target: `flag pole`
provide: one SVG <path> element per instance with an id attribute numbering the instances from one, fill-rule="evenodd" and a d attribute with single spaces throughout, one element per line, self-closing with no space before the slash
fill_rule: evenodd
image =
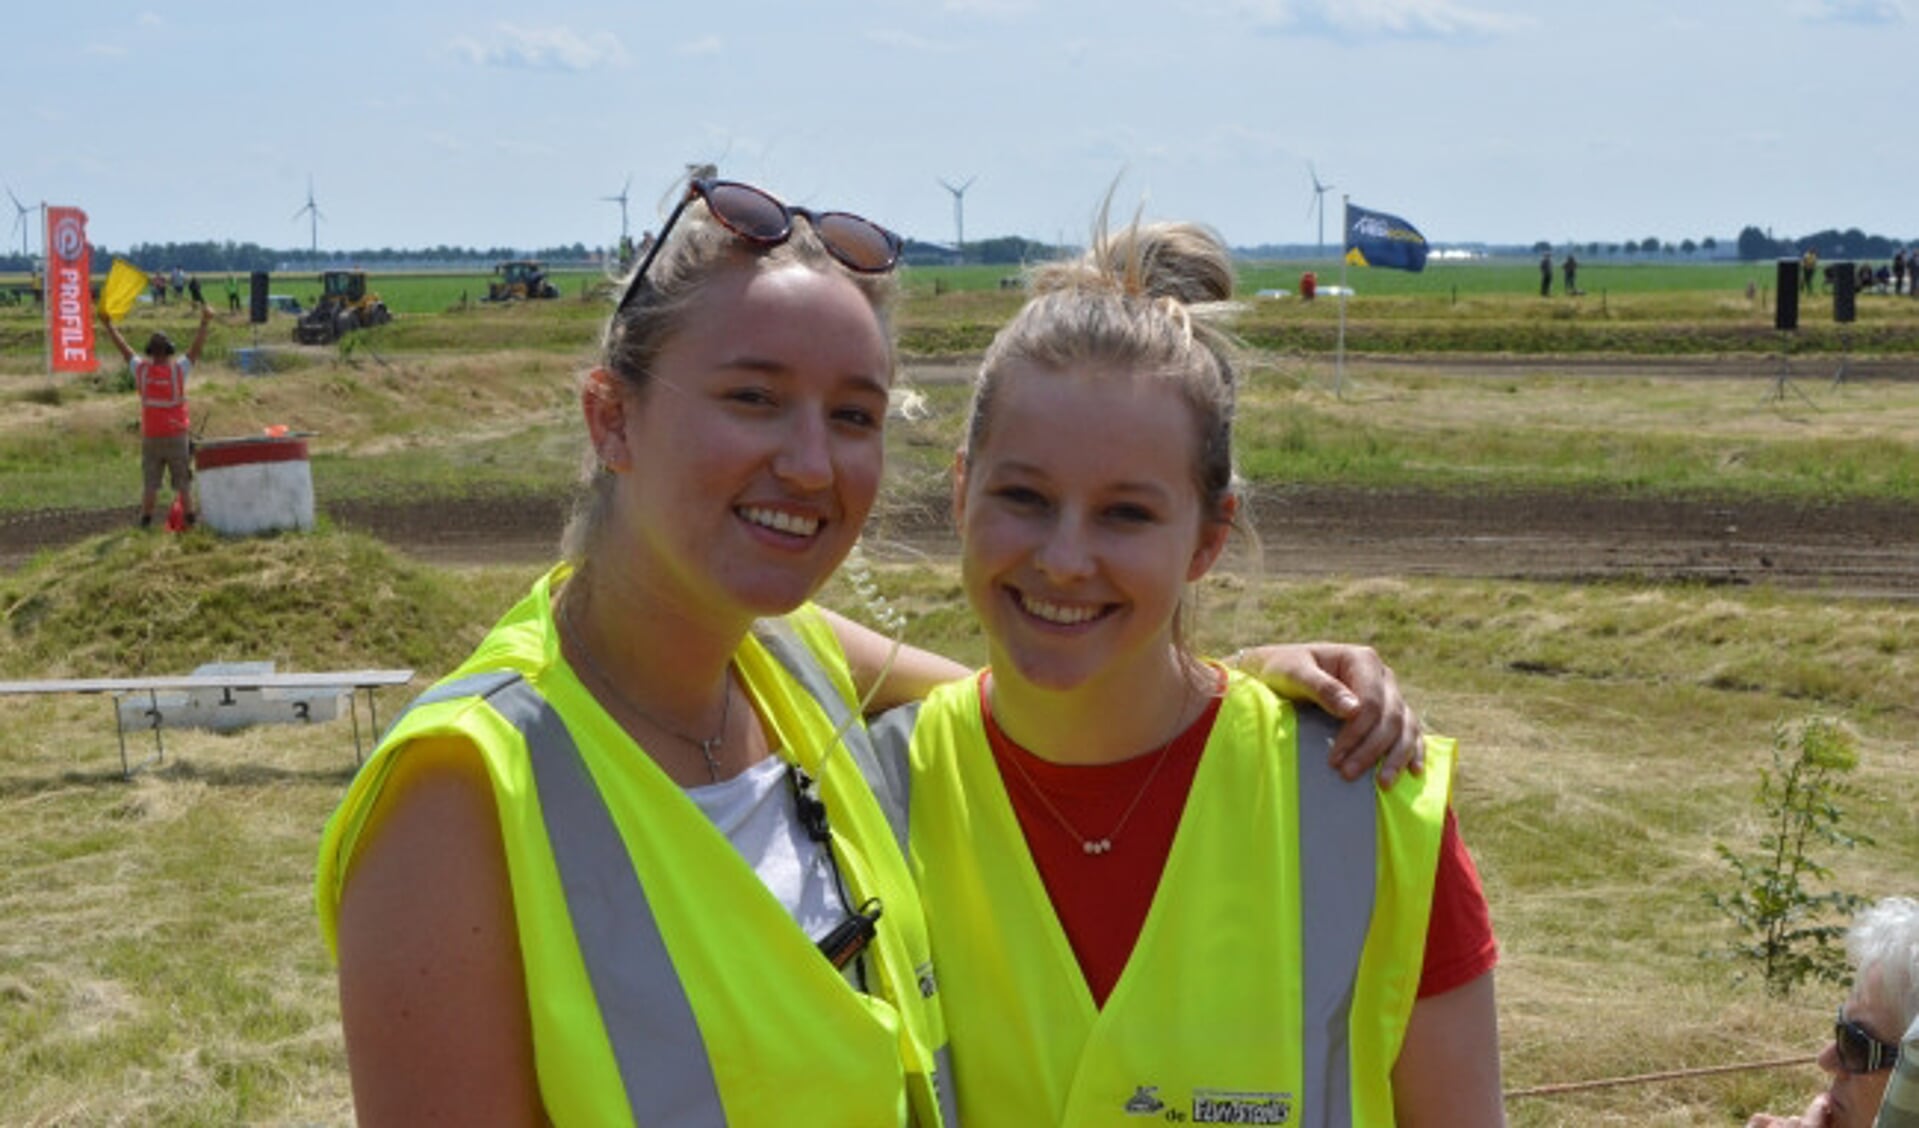
<path id="1" fill-rule="evenodd" d="M 53 317 L 56 306 L 52 286 L 50 252 L 51 247 L 48 208 L 44 200 L 40 204 L 42 233 L 41 280 L 41 297 L 45 345 L 44 350 L 44 368 L 49 384 L 53 383 L 54 372 L 52 354 L 52 342 L 54 335 Z"/>
<path id="2" fill-rule="evenodd" d="M 1335 367 L 1335 398 L 1343 398 L 1343 359 L 1346 330 L 1346 306 L 1348 293 L 1347 276 L 1348 259 L 1346 248 L 1350 238 L 1350 196 L 1342 193 L 1342 232 L 1340 258 L 1341 263 L 1338 330 Z"/>

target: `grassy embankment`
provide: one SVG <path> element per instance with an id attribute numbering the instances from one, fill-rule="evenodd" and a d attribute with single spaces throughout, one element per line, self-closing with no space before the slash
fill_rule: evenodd
<path id="1" fill-rule="evenodd" d="M 1431 727 L 1463 739 L 1456 806 L 1484 876 L 1504 950 L 1500 987 L 1506 1083 L 1515 1087 L 1813 1053 L 1830 1014 L 1830 989 L 1774 1001 L 1703 953 L 1733 938 L 1703 898 L 1729 881 L 1713 844 L 1749 847 L 1757 833 L 1751 796 L 1775 719 L 1835 715 L 1858 737 L 1863 758 L 1845 824 L 1877 844 L 1830 856 L 1837 886 L 1864 893 L 1909 892 L 1919 860 L 1917 608 L 1772 591 L 1410 580 L 1278 582 L 1226 578 L 1202 593 L 1202 641 L 1217 649 L 1272 636 L 1364 639 L 1388 654 Z M 346 725 L 169 735 L 167 764 L 123 783 L 106 709 L 97 699 L 0 700 L 0 993 L 0 1120 L 23 1123 L 345 1123 L 349 1107 L 331 973 L 310 916 L 313 847 L 353 767 Z M 1914 498 L 1919 384 L 1805 385 L 1814 402 L 1768 400 L 1769 370 L 1748 380 L 1576 379 L 1542 365 L 1466 381 L 1357 364 L 1351 400 L 1327 394 L 1327 361 L 1280 357 L 1250 378 L 1241 444 L 1255 477 L 1403 484 Z M 0 677 L 182 671 L 204 660 L 272 658 L 287 670 L 406 664 L 431 679 L 456 661 L 533 573 L 524 567 L 441 570 L 417 565 L 361 538 L 331 533 L 236 543 L 115 533 L 0 574 Z M 563 303 L 409 318 L 347 356 L 324 349 L 268 379 L 207 365 L 200 393 L 220 435 L 281 421 L 313 432 L 321 496 L 556 490 L 573 469 L 569 377 L 586 358 L 598 307 Z M 129 398 L 85 381 L 46 394 L 30 363 L 0 353 L 0 509 L 127 504 Z M 1736 1124 L 1755 1108 L 1797 1108 L 1819 1082 L 1811 1066 L 1513 1102 L 1515 1124 Z M 977 661 L 982 651 L 947 561 L 883 571 L 881 585 L 912 616 L 909 638 Z M 934 417 L 892 432 L 908 491 L 932 477 L 956 426 L 960 389 L 933 386 Z M 914 296 L 907 331 L 989 322 L 1007 298 L 985 291 Z M 407 696 L 395 691 L 380 703 L 387 720 Z"/>

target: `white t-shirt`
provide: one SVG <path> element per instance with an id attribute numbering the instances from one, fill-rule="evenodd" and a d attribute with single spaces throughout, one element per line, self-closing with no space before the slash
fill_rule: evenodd
<path id="1" fill-rule="evenodd" d="M 686 789 L 688 796 L 733 845 L 809 937 L 819 941 L 845 918 L 828 858 L 821 843 L 814 842 L 800 825 L 786 779 L 787 764 L 777 756 L 771 756 L 730 779 Z"/>

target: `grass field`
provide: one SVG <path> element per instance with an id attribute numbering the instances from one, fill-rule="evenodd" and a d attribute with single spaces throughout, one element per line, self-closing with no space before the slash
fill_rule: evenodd
<path id="1" fill-rule="evenodd" d="M 1830 1022 L 1833 987 L 1772 999 L 1717 954 L 1736 938 L 1705 898 L 1731 885 L 1714 845 L 1751 849 L 1759 832 L 1753 795 L 1777 723 L 1834 717 L 1861 754 L 1843 824 L 1874 843 L 1826 855 L 1836 887 L 1860 893 L 1919 892 L 1919 606 L 1752 588 L 1395 579 L 1287 581 L 1233 573 L 1198 593 L 1200 642 L 1215 653 L 1265 638 L 1335 637 L 1370 642 L 1391 660 L 1428 725 L 1463 742 L 1456 808 L 1485 880 L 1503 950 L 1499 981 L 1505 1082 L 1512 1089 L 1814 1054 Z M 0 1124 L 346 1124 L 351 1114 L 332 975 L 313 920 L 310 884 L 318 833 L 355 767 L 347 725 L 167 734 L 165 762 L 122 781 L 110 714 L 99 698 L 0 699 Z M 1750 377 L 1584 376 L 1551 358 L 1440 372 L 1357 359 L 1348 374 L 1359 394 L 1336 399 L 1323 351 L 1277 349 L 1249 369 L 1240 419 L 1242 464 L 1257 485 L 1304 481 L 1675 495 L 1919 500 L 1919 381 L 1813 385 L 1809 402 L 1770 400 L 1763 357 Z M 237 542 L 116 532 L 0 571 L 0 678 L 183 671 L 205 660 L 273 659 L 285 670 L 412 665 L 423 685 L 456 662 L 539 569 L 527 565 L 432 568 L 361 537 L 325 529 L 313 535 Z M 558 302 L 411 315 L 349 349 L 296 350 L 272 377 L 243 376 L 226 361 L 250 330 L 222 325 L 196 388 L 196 411 L 222 436 L 280 422 L 311 433 L 321 498 L 556 493 L 573 477 L 579 438 L 571 390 L 604 308 L 570 294 Z M 38 508 L 128 506 L 134 444 L 132 398 L 105 376 L 47 384 L 34 347 L 0 347 L 0 516 Z M 1810 1065 L 1513 1099 L 1515 1125 L 1738 1125 L 1755 1109 L 1800 1109 L 1820 1081 Z M 909 617 L 908 639 L 977 662 L 984 652 L 947 559 L 880 569 L 881 588 Z M 938 488 L 965 389 L 933 381 L 928 419 L 889 427 L 895 495 Z M 1016 303 L 990 280 L 933 293 L 909 277 L 908 338 L 966 340 Z M 1640 291 L 1649 332 L 1682 333 L 1696 311 L 1745 300 L 1739 290 Z M 1524 294 L 1489 295 L 1476 316 L 1513 333 L 1544 303 Z M 1380 323 L 1416 326 L 1450 294 L 1390 296 Z M 1248 320 L 1325 317 L 1326 302 L 1254 305 Z M 825 601 L 852 610 L 860 601 L 836 586 Z M 409 693 L 380 696 L 385 721 Z M 0 335 L 23 331 L 0 309 Z"/>
<path id="2" fill-rule="evenodd" d="M 1694 379 L 1655 375 L 1590 378 L 1551 365 L 1501 366 L 1472 377 L 1354 361 L 1346 375 L 1360 394 L 1335 398 L 1329 358 L 1279 354 L 1248 368 L 1243 395 L 1240 469 L 1257 484 L 1324 483 L 1488 489 L 1572 489 L 1632 495 L 1919 499 L 1919 381 L 1806 385 L 1810 402 L 1769 400 L 1773 367 L 1756 360 L 1749 378 Z M 436 320 L 419 335 L 454 342 L 348 355 L 321 349 L 267 378 L 246 376 L 215 360 L 196 378 L 195 413 L 210 438 L 244 436 L 278 423 L 309 434 L 316 478 L 332 498 L 556 494 L 568 488 L 578 468 L 573 383 L 589 362 L 588 350 L 528 347 L 519 323 L 550 324 L 545 310 L 519 307 Z M 50 395 L 40 375 L 0 373 L 0 513 L 123 505 L 138 441 L 132 392 L 98 378 L 65 382 Z M 936 490 L 961 424 L 967 390 L 962 384 L 928 383 L 929 420 L 901 426 L 896 476 Z"/>
<path id="3" fill-rule="evenodd" d="M 1766 264 L 1597 262 L 1582 272 L 1582 296 L 1539 299 L 1535 267 L 1497 260 L 1435 263 L 1419 274 L 1356 267 L 1348 278 L 1357 295 L 1346 303 L 1346 348 L 1353 354 L 1772 356 L 1780 352 L 1919 358 L 1919 299 L 1872 294 L 1859 296 L 1856 323 L 1834 323 L 1830 295 L 1804 298 L 1795 333 L 1775 331 Z M 590 349 L 604 311 L 605 278 L 596 272 L 557 273 L 562 298 L 528 305 L 488 306 L 485 274 L 375 274 L 369 282 L 398 317 L 391 325 L 351 336 L 347 345 L 391 352 L 526 347 L 565 352 Z M 900 272 L 906 296 L 901 318 L 902 347 L 911 356 L 977 355 L 1021 300 L 1020 291 L 1001 287 L 1016 267 L 911 267 Z M 1253 346 L 1302 355 L 1332 352 L 1338 335 L 1340 301 L 1258 297 L 1264 289 L 1296 291 L 1301 271 L 1316 268 L 1322 286 L 1337 279 L 1337 263 L 1242 262 L 1239 290 L 1247 304 L 1239 328 Z M 0 307 L 0 371 L 30 372 L 45 362 L 43 324 L 31 307 Z M 292 317 L 276 313 L 265 326 L 247 326 L 243 316 L 223 317 L 212 334 L 209 356 L 260 345 L 291 351 Z M 157 328 L 190 335 L 194 316 L 183 304 L 138 307 L 127 319 L 133 330 Z M 318 289 L 316 275 L 277 275 L 272 288 L 308 303 Z"/>

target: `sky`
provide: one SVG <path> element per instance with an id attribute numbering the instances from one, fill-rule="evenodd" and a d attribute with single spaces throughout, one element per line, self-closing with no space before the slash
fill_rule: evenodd
<path id="1" fill-rule="evenodd" d="M 1435 244 L 1731 239 L 1749 223 L 1783 238 L 1835 227 L 1907 239 L 1919 235 L 1919 0 L 819 0 L 805 5 L 743 0 L 593 0 L 181 3 L 10 4 L 0 23 L 7 103 L 0 111 L 0 182 L 21 201 L 84 207 L 95 245 L 231 240 L 284 249 L 310 246 L 309 182 L 320 249 L 612 245 L 621 235 L 623 191 L 630 234 L 657 226 L 684 166 L 699 161 L 809 208 L 852 210 L 929 243 L 1015 235 L 1046 242 L 1081 242 L 1109 188 L 1120 214 L 1206 222 L 1237 246 L 1319 242 L 1314 175 L 1325 185 L 1325 240 L 1338 244 L 1341 199 L 1405 217 Z M 23 230 L 1 211 L 14 253 Z"/>

